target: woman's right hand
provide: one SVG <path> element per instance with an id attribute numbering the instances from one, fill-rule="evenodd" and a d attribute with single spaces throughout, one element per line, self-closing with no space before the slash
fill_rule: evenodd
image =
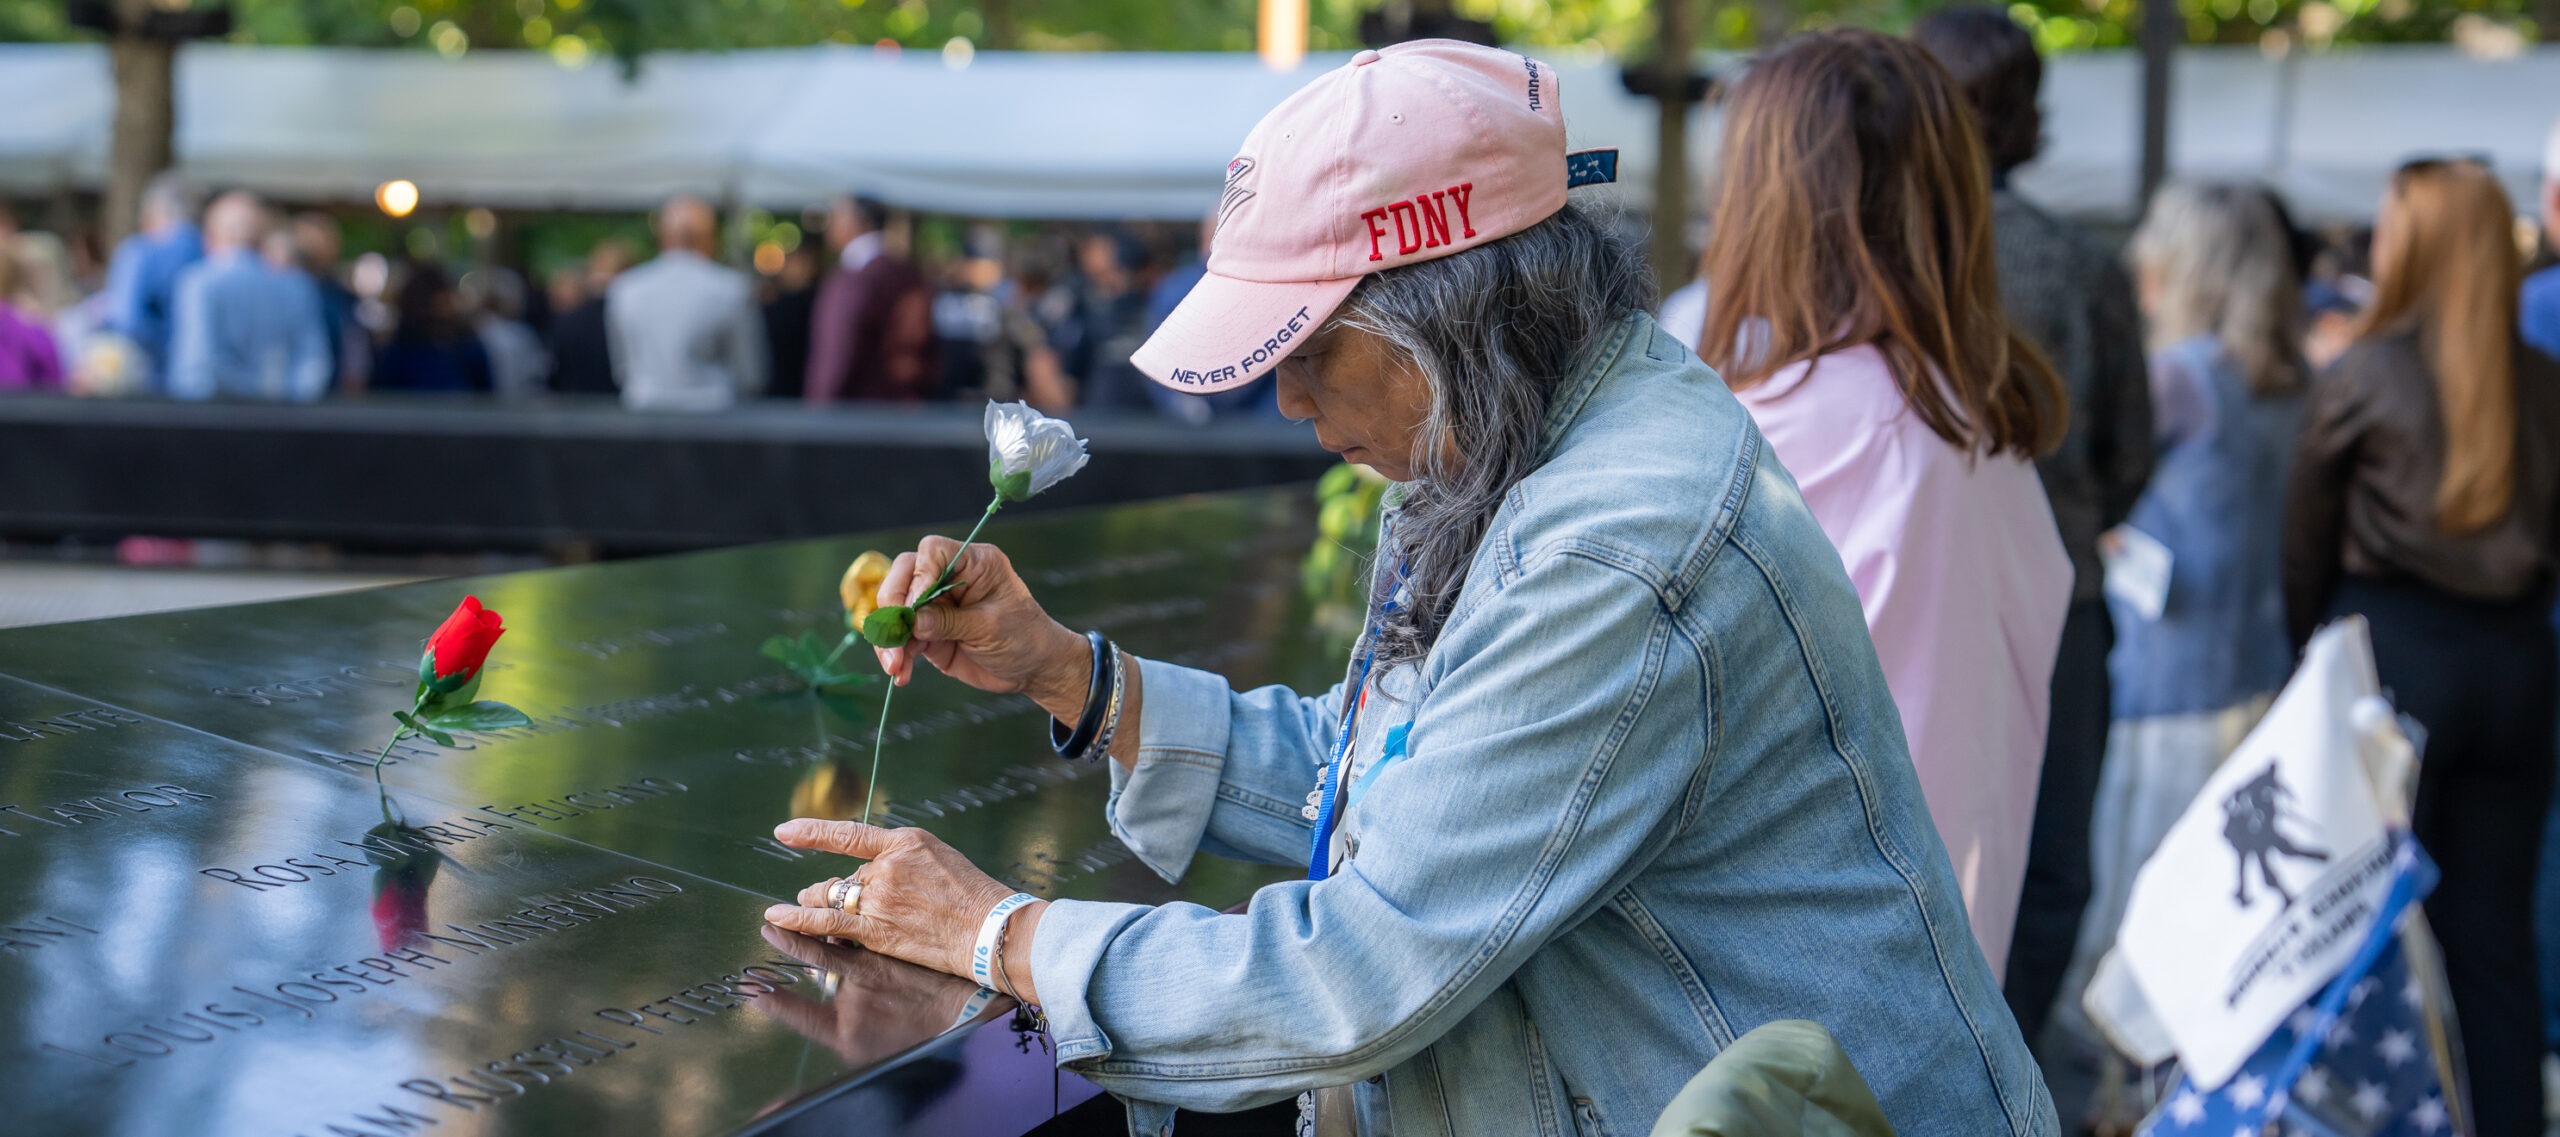
<path id="1" fill-rule="evenodd" d="M 1053 715 L 1071 722 L 1080 714 L 1091 669 L 1091 653 L 1086 639 L 1047 616 L 1000 548 L 982 542 L 968 547 L 953 578 L 959 584 L 919 611 L 908 646 L 875 650 L 884 670 L 901 686 L 910 681 L 918 654 L 949 676 L 984 691 L 1027 694 Z M 877 593 L 882 605 L 910 605 L 924 593 L 961 546 L 948 537 L 930 536 L 915 551 L 898 555 Z"/>

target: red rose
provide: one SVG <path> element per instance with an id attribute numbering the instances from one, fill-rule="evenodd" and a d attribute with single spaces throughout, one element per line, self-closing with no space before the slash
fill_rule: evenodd
<path id="1" fill-rule="evenodd" d="M 482 607 L 476 597 L 467 597 L 429 639 L 427 650 L 430 666 L 437 680 L 450 680 L 458 676 L 469 678 L 478 674 L 493 646 L 505 631 L 500 614 Z"/>

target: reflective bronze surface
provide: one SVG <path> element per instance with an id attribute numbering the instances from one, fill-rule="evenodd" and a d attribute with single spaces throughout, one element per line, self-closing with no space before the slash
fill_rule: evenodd
<path id="1" fill-rule="evenodd" d="M 974 993 L 970 985 L 858 951 L 763 929 L 762 907 L 852 863 L 776 846 L 769 829 L 790 816 L 859 817 L 865 805 L 880 684 L 814 694 L 756 650 L 767 635 L 839 631 L 835 580 L 854 553 L 912 547 L 915 531 L 411 586 L 272 604 L 0 632 L 0 740 L 0 1078 L 11 1133 L 366 1133 L 437 1133 L 732 1133 L 778 1124 L 799 1132 L 1022 1132 L 1062 1101 L 1046 1055 L 1005 1028 L 1001 999 L 976 1013 L 994 1026 L 942 1036 Z M 1212 666 L 1243 682 L 1330 683 L 1340 667 L 1297 583 L 1312 528 L 1305 492 L 1288 490 L 999 520 L 987 528 L 1062 622 L 1105 629 L 1136 653 Z M 1043 717 L 1021 697 L 984 695 L 930 674 L 896 697 L 874 819 L 927 826 L 997 875 L 1039 895 L 1232 905 L 1284 871 L 1203 859 L 1178 889 L 1155 879 L 1106 832 L 1104 771 L 1051 756 Z M 395 747 L 376 790 L 370 761 L 410 698 L 422 637 L 467 593 L 508 620 L 480 693 L 531 712 L 535 727 Z"/>

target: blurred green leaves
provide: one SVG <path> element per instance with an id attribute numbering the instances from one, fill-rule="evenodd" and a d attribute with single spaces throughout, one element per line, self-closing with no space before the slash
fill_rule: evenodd
<path id="1" fill-rule="evenodd" d="M 1328 471 L 1317 485 L 1317 535 L 1300 566 L 1301 589 L 1310 606 L 1310 620 L 1330 651 L 1346 652 L 1351 648 L 1366 614 L 1367 590 L 1378 540 L 1381 507 L 1389 481 L 1366 466 L 1344 463 Z"/>
<path id="2" fill-rule="evenodd" d="M 610 57 L 631 68 L 649 52 L 845 44 L 937 50 L 956 36 L 986 48 L 1068 51 L 1245 51 L 1253 48 L 1258 0 L 672 0 L 233 0 L 236 43 L 408 47 L 454 56 L 491 49 L 544 51 L 563 66 L 578 67 Z M 2536 12 L 2560 11 L 2556 0 L 2181 0 L 2191 42 L 2270 45 L 2537 38 Z M 1505 43 L 1640 57 L 1651 38 L 1653 0 L 1450 0 L 1457 15 L 1491 21 Z M 1796 29 L 1851 23 L 1897 31 L 1937 3 L 1932 0 L 1692 0 L 1701 6 L 1702 48 L 1745 49 Z M 2141 0 L 2018 0 L 2009 7 L 2050 52 L 2132 45 Z M 72 40 L 84 35 L 64 22 L 62 0 L 0 0 L 0 41 Z M 1357 48 L 1359 16 L 1380 0 L 1310 0 L 1310 46 L 1317 51 Z"/>

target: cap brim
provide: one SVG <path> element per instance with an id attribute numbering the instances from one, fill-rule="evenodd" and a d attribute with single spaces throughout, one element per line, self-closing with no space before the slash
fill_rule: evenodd
<path id="1" fill-rule="evenodd" d="M 1207 273 L 1198 282 L 1164 322 L 1130 358 L 1133 365 L 1156 382 L 1180 392 L 1206 395 L 1239 387 L 1270 371 L 1315 332 L 1357 285 L 1361 277 L 1299 282 L 1256 282 Z"/>

